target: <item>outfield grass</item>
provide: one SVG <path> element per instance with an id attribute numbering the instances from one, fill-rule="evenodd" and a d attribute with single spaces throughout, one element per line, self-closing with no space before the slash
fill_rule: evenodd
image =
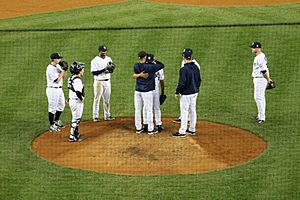
<path id="1" fill-rule="evenodd" d="M 275 27 L 250 27 L 148 30 L 40 32 L 0 33 L 0 53 L 2 58 L 0 94 L 0 134 L 1 161 L 0 170 L 0 199 L 299 199 L 299 158 L 300 145 L 299 141 L 300 83 L 298 76 L 300 72 L 299 60 L 300 26 L 277 26 Z M 228 124 L 254 132 L 268 141 L 268 149 L 257 159 L 229 169 L 194 175 L 172 175 L 149 177 L 140 177 L 105 174 L 64 168 L 44 160 L 32 153 L 30 146 L 32 140 L 48 128 L 47 113 L 47 101 L 45 93 L 45 71 L 49 54 L 56 50 L 63 54 L 67 61 L 79 60 L 88 63 L 97 53 L 97 47 L 100 42 L 106 43 L 109 49 L 109 53 L 118 67 L 112 76 L 112 113 L 116 116 L 133 116 L 134 110 L 133 106 L 134 80 L 130 78 L 137 52 L 142 49 L 152 52 L 165 63 L 167 103 L 162 108 L 163 116 L 176 117 L 179 113 L 179 107 L 173 96 L 177 81 L 182 49 L 187 46 L 194 50 L 196 59 L 200 62 L 203 81 L 197 107 L 199 118 Z M 300 22 L 299 4 L 293 4 L 277 6 L 212 8 L 208 7 L 174 6 L 137 1 L 130 1 L 124 3 L 88 8 L 0 20 L 0 29 L 38 28 L 108 27 L 182 25 L 258 23 L 289 22 Z M 248 46 L 252 40 L 260 40 L 265 46 L 264 50 L 268 57 L 271 74 L 277 84 L 277 89 L 267 92 L 267 122 L 261 126 L 257 126 L 252 119 L 256 112 L 253 94 L 251 75 L 253 56 Z M 90 120 L 92 116 L 92 79 L 89 63 L 84 78 L 87 94 L 83 119 Z M 70 120 L 70 111 L 67 106 L 62 118 L 65 122 Z"/>

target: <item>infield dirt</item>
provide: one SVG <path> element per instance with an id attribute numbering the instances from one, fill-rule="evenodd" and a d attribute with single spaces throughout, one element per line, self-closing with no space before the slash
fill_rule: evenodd
<path id="1" fill-rule="evenodd" d="M 231 167 L 245 162 L 254 159 L 263 152 L 267 145 L 267 143 L 256 135 L 244 130 L 226 125 L 205 121 L 198 121 L 197 128 L 197 135 L 184 138 L 175 138 L 171 136 L 172 132 L 177 131 L 180 125 L 172 123 L 172 119 L 168 118 L 163 119 L 165 130 L 159 134 L 151 135 L 135 133 L 133 118 L 118 118 L 113 121 L 90 122 L 90 121 L 82 122 L 80 126 L 80 132 L 87 138 L 81 142 L 72 143 L 68 141 L 70 126 L 68 126 L 58 133 L 45 132 L 35 139 L 32 143 L 32 147 L 33 151 L 43 158 L 55 163 L 66 167 L 89 170 L 99 172 L 132 175 L 140 175 L 145 176 L 167 174 L 188 174 L 201 173 Z"/>

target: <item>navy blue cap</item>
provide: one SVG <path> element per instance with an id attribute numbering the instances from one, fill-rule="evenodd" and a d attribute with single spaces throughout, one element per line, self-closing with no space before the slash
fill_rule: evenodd
<path id="1" fill-rule="evenodd" d="M 140 58 L 143 58 L 147 56 L 147 53 L 144 51 L 140 51 L 138 54 L 139 59 Z"/>
<path id="2" fill-rule="evenodd" d="M 262 46 L 260 42 L 254 42 L 248 47 L 255 48 L 261 48 Z"/>
<path id="3" fill-rule="evenodd" d="M 59 53 L 55 52 L 54 54 L 53 52 L 50 56 L 51 59 L 59 59 L 63 58 Z"/>
<path id="4" fill-rule="evenodd" d="M 182 54 L 185 58 L 190 59 L 192 55 L 193 51 L 189 48 L 185 48 L 182 53 Z"/>
<path id="5" fill-rule="evenodd" d="M 152 63 L 154 61 L 154 57 L 156 57 L 152 54 L 147 54 L 147 59 L 145 60 L 149 63 Z"/>
<path id="6" fill-rule="evenodd" d="M 103 44 L 99 45 L 99 49 L 98 47 L 99 52 L 102 51 L 102 52 L 106 52 L 107 51 L 107 47 Z"/>

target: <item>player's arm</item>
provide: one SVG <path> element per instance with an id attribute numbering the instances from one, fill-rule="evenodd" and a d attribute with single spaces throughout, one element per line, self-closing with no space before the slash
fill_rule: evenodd
<path id="1" fill-rule="evenodd" d="M 262 71 L 261 71 L 264 77 L 267 81 L 269 84 L 272 80 L 270 78 L 269 71 L 268 70 L 264 70 Z"/>
<path id="2" fill-rule="evenodd" d="M 138 73 L 135 73 L 131 76 L 136 79 L 138 78 L 142 78 L 147 79 L 149 75 L 149 74 L 143 71 L 143 72 L 136 74 Z"/>
<path id="3" fill-rule="evenodd" d="M 184 68 L 181 68 L 180 71 L 179 79 L 175 94 L 177 95 L 181 94 L 183 90 L 186 85 L 186 78 Z"/>
<path id="4" fill-rule="evenodd" d="M 74 79 L 74 90 L 76 94 L 77 97 L 82 101 L 84 100 L 84 96 L 83 87 L 82 81 L 78 79 L 76 79 L 75 81 Z M 75 83 L 76 80 L 77 83 Z"/>
<path id="5" fill-rule="evenodd" d="M 59 73 L 58 77 L 54 80 L 55 83 L 59 83 L 60 81 L 66 77 L 67 72 L 63 70 Z"/>
<path id="6" fill-rule="evenodd" d="M 272 80 L 270 78 L 269 71 L 267 67 L 267 60 L 265 56 L 264 58 L 263 58 L 259 60 L 260 64 L 259 67 L 260 65 L 261 74 L 262 72 L 263 76 L 267 81 L 269 84 Z"/>
<path id="7" fill-rule="evenodd" d="M 162 96 L 164 93 L 164 89 L 165 83 L 164 85 L 164 80 L 160 80 L 161 92 Z"/>

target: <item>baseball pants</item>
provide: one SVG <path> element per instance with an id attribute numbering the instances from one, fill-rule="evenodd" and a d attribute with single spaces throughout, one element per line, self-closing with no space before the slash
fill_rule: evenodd
<path id="1" fill-rule="evenodd" d="M 111 84 L 110 80 L 104 81 L 102 81 L 94 80 L 94 93 L 93 112 L 93 118 L 99 118 L 99 109 L 100 99 L 102 96 L 103 101 L 104 119 L 106 119 L 110 117 L 110 103 L 109 105 L 110 100 L 111 90 Z"/>
<path id="2" fill-rule="evenodd" d="M 48 112 L 55 114 L 57 110 L 58 111 L 63 111 L 65 106 L 65 99 L 64 94 L 62 88 L 49 88 L 49 86 L 46 90 L 46 94 L 48 99 Z"/>
<path id="3" fill-rule="evenodd" d="M 265 120 L 265 111 L 266 107 L 265 92 L 267 84 L 267 80 L 264 78 L 255 78 L 253 79 L 254 87 L 254 99 L 256 103 L 258 111 L 258 118 L 261 120 Z"/>
<path id="4" fill-rule="evenodd" d="M 160 104 L 160 99 L 159 101 L 160 93 L 159 88 L 155 87 L 157 88 L 153 91 L 153 104 L 154 114 L 155 124 L 158 125 L 162 125 L 161 115 Z M 143 118 L 144 122 L 146 121 L 145 112 L 145 105 L 143 108 Z"/>
<path id="5" fill-rule="evenodd" d="M 135 124 L 136 130 L 138 130 L 142 129 L 142 115 L 141 117 L 142 112 L 143 104 L 145 108 L 145 113 L 144 124 L 148 124 L 148 130 L 151 131 L 154 129 L 153 118 L 153 91 L 145 92 L 143 92 L 135 91 L 134 99 L 135 109 Z"/>
<path id="6" fill-rule="evenodd" d="M 196 102 L 198 94 L 199 93 L 194 93 L 196 94 L 186 95 L 181 95 L 180 99 L 180 103 L 181 121 L 181 126 L 179 130 L 180 135 L 181 134 L 185 134 L 187 129 L 188 121 L 188 116 L 190 116 L 190 125 L 189 130 L 193 132 L 197 131 L 196 130 L 196 123 L 197 119 L 196 108 Z"/>
<path id="7" fill-rule="evenodd" d="M 79 124 L 81 120 L 83 112 L 84 104 L 78 99 L 70 99 L 69 102 L 70 109 L 72 114 L 72 121 L 70 133 L 70 138 L 73 139 L 78 137 L 77 133 L 74 131 L 76 130 L 78 131 Z"/>

